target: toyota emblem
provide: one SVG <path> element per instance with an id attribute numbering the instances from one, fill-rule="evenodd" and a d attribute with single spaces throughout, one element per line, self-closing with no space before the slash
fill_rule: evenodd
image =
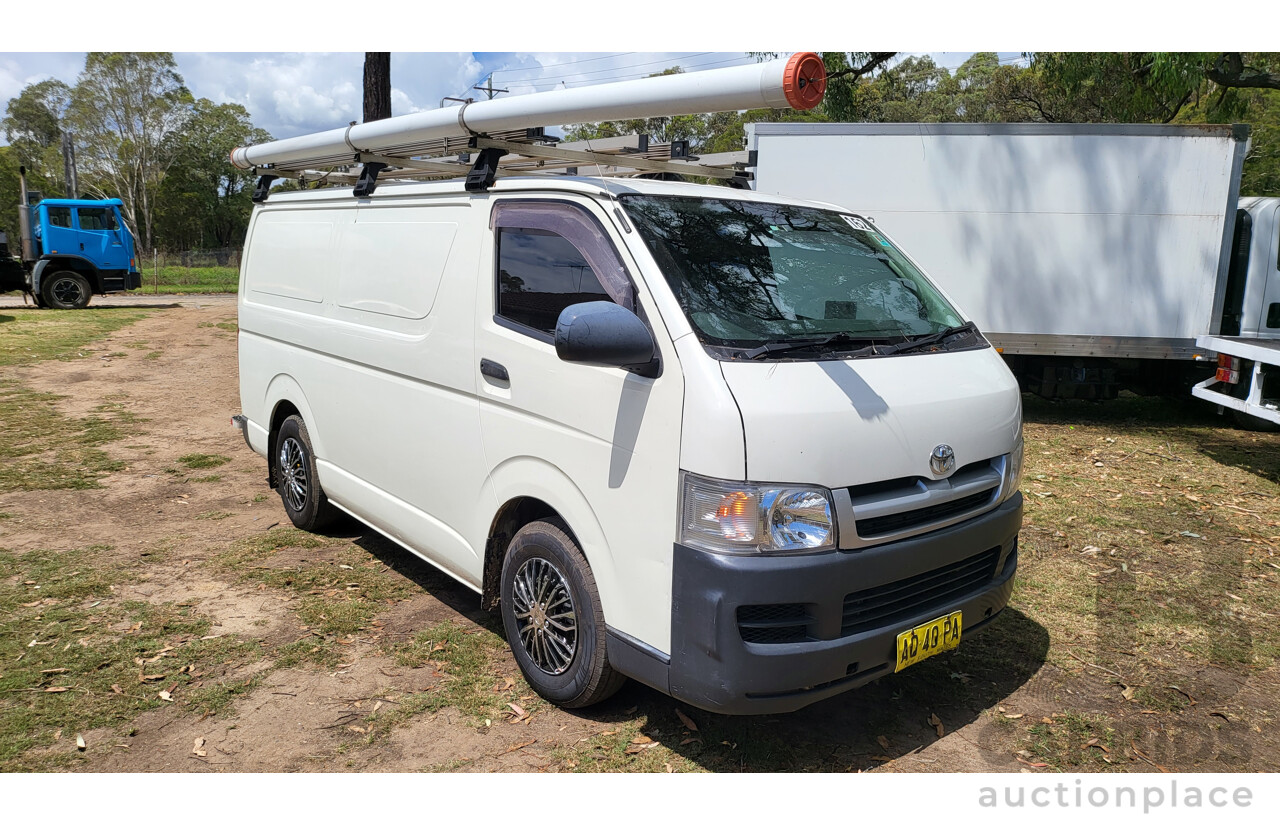
<path id="1" fill-rule="evenodd" d="M 932 451 L 930 458 L 930 464 L 931 468 L 936 475 L 943 475 L 953 470 L 955 466 L 955 456 L 953 448 L 949 445 L 945 444 L 939 444 Z"/>

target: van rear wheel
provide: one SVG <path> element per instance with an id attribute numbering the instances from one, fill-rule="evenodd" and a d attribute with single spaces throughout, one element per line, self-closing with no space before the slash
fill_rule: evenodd
<path id="1" fill-rule="evenodd" d="M 330 504 L 319 483 L 314 453 L 305 424 L 300 416 L 292 415 L 281 424 L 275 443 L 273 475 L 286 512 L 293 524 L 300 529 L 311 532 L 319 531 L 331 525 L 338 517 L 338 511 Z"/>
<path id="2" fill-rule="evenodd" d="M 611 668 L 607 658 L 604 614 L 593 575 L 580 548 L 561 523 L 552 520 L 532 522 L 521 529 L 511 541 L 502 567 L 500 604 L 504 628 L 516 661 L 527 681 L 540 696 L 561 707 L 574 708 L 592 705 L 613 695 L 626 682 L 626 677 Z"/>

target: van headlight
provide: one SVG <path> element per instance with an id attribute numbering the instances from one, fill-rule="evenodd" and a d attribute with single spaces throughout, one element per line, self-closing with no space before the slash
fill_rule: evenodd
<path id="1" fill-rule="evenodd" d="M 1018 491 L 1021 481 L 1023 464 L 1024 444 L 1023 435 L 1020 428 L 1012 451 L 1005 456 L 1004 467 L 1004 477 L 1002 483 L 1002 491 L 1001 502 L 1009 499 Z"/>
<path id="2" fill-rule="evenodd" d="M 764 485 L 712 479 L 685 473 L 683 477 L 680 508 L 681 516 L 680 540 L 683 544 L 717 552 L 742 553 L 801 552 L 825 550 L 835 548 L 837 537 L 830 491 L 823 487 L 799 485 Z"/>

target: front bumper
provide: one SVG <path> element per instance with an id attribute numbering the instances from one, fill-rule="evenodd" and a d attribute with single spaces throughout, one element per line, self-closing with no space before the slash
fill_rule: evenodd
<path id="1" fill-rule="evenodd" d="M 916 537 L 856 551 L 837 551 L 813 555 L 767 557 L 714 554 L 676 544 L 673 562 L 672 653 L 665 669 L 668 693 L 696 707 L 725 714 L 754 714 L 792 711 L 894 672 L 896 634 L 956 610 L 963 611 L 963 639 L 992 619 L 1008 603 L 1017 562 L 1017 535 L 1021 525 L 1022 501 L 1020 492 L 992 511 L 958 525 Z M 803 605 L 806 624 L 802 640 L 766 643 L 744 641 L 739 606 Z M 637 678 L 662 689 L 658 663 L 651 662 Z M 874 609 L 864 609 L 878 598 L 894 605 L 881 624 Z M 965 579 L 937 573 L 948 570 L 965 571 Z M 610 654 L 623 648 L 611 639 Z M 635 660 L 633 647 L 623 667 Z"/>

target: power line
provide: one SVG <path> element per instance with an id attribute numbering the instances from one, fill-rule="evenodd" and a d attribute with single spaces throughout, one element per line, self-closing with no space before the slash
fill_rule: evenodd
<path id="1" fill-rule="evenodd" d="M 575 85 L 589 85 L 627 79 L 649 77 L 653 72 L 639 72 L 589 80 L 571 84 L 561 80 L 566 86 Z M 680 67 L 686 69 L 706 67 L 741 61 L 740 65 L 746 65 L 755 59 L 747 57 L 736 57 L 723 60 L 703 62 Z M 539 80 L 507 85 L 515 86 L 534 87 L 542 84 Z"/>
<path id="2" fill-rule="evenodd" d="M 626 52 L 600 56 L 554 64 L 556 67 L 572 65 L 606 59 L 621 57 L 636 54 L 635 52 Z M 535 67 L 525 67 L 513 69 L 505 69 L 497 70 L 492 74 L 509 74 L 529 71 L 536 72 L 546 67 L 540 66 Z"/>
<path id="3" fill-rule="evenodd" d="M 582 72 L 573 72 L 565 74 L 544 76 L 536 78 L 536 82 L 564 78 L 615 72 L 625 70 L 661 64 L 669 64 L 674 60 L 686 60 L 715 53 L 711 52 L 704 52 L 691 54 L 673 58 L 667 58 L 635 64 L 616 66 L 604 69 Z M 535 82 L 534 79 L 516 80 L 517 86 L 521 83 Z"/>

